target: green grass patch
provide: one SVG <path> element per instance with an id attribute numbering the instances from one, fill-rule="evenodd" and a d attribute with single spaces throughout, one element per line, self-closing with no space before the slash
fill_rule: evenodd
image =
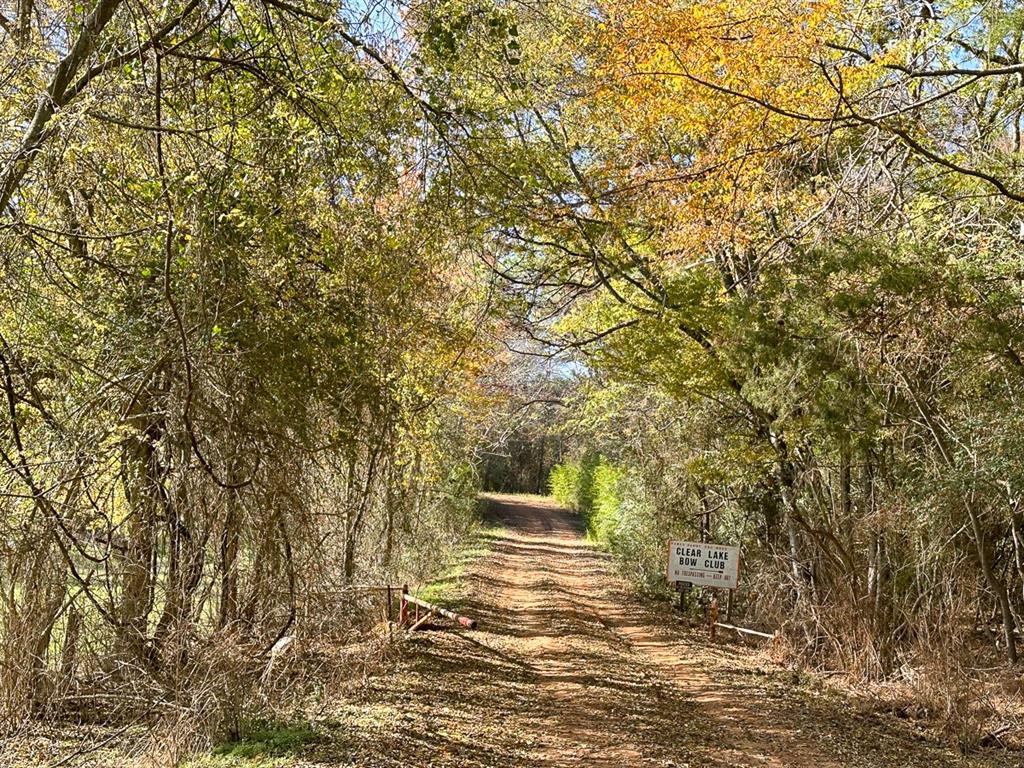
<path id="1" fill-rule="evenodd" d="M 213 749 L 211 754 L 191 763 L 196 768 L 261 768 L 278 768 L 289 763 L 289 759 L 306 746 L 321 740 L 320 736 L 308 722 L 284 723 L 258 721 L 249 725 L 243 737 L 220 744 Z"/>
<path id="2" fill-rule="evenodd" d="M 248 758 L 229 755 L 207 755 L 200 758 L 189 761 L 184 764 L 186 768 L 289 768 L 296 765 L 294 757 L 272 757 L 264 755 Z"/>
<path id="3" fill-rule="evenodd" d="M 424 600 L 446 606 L 457 604 L 459 595 L 462 590 L 467 569 L 477 560 L 488 555 L 493 541 L 508 533 L 507 529 L 503 528 L 498 521 L 488 510 L 486 504 L 481 504 L 481 526 L 473 535 L 469 543 L 457 553 L 439 573 L 428 583 L 420 587 L 414 594 Z"/>

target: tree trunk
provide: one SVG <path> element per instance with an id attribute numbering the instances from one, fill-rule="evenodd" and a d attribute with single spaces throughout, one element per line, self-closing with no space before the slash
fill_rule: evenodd
<path id="1" fill-rule="evenodd" d="M 987 584 L 994 595 L 1002 621 L 1004 640 L 1006 644 L 1008 660 L 1014 664 L 1017 660 L 1016 633 L 1016 624 L 1010 603 L 1008 592 L 1001 578 L 994 572 L 989 555 L 986 538 L 984 534 L 980 519 L 974 509 L 970 499 L 964 499 L 964 506 L 969 518 L 979 565 Z"/>

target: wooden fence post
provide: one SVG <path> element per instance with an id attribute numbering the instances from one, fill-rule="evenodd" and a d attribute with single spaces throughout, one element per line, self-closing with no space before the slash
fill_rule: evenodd
<path id="1" fill-rule="evenodd" d="M 715 640 L 716 632 L 716 626 L 718 621 L 719 609 L 718 599 L 717 595 L 713 595 L 710 605 L 709 612 L 709 618 L 710 638 L 712 642 Z"/>

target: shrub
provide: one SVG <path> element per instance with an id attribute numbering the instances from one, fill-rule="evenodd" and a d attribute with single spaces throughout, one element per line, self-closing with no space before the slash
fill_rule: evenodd
<path id="1" fill-rule="evenodd" d="M 612 543 L 618 525 L 622 500 L 619 487 L 626 470 L 597 453 L 588 453 L 578 462 L 566 462 L 556 466 L 549 475 L 549 486 L 552 496 L 560 503 L 577 511 L 583 519 L 588 533 L 593 539 L 606 543 Z"/>
<path id="2" fill-rule="evenodd" d="M 567 462 L 555 466 L 550 473 L 548 483 L 551 495 L 559 504 L 576 510 L 577 506 L 580 480 L 580 464 L 576 462 Z"/>
<path id="3" fill-rule="evenodd" d="M 611 461 L 597 453 L 589 452 L 579 462 L 563 462 L 552 470 L 548 481 L 552 496 L 561 504 L 579 512 L 591 538 L 604 544 L 616 557 L 623 571 L 638 590 L 649 595 L 668 595 L 663 569 L 664 543 L 669 534 L 663 528 L 637 471 L 625 465 Z"/>
<path id="4" fill-rule="evenodd" d="M 591 476 L 591 484 L 590 503 L 585 515 L 588 534 L 593 538 L 606 544 L 613 545 L 620 520 L 622 500 L 619 488 L 620 483 L 625 473 L 622 468 L 601 457 Z"/>

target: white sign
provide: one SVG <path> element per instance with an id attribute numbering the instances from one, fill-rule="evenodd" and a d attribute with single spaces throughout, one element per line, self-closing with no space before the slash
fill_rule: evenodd
<path id="1" fill-rule="evenodd" d="M 698 586 L 734 589 L 738 582 L 740 553 L 737 546 L 671 540 L 668 545 L 668 582 L 688 582 Z"/>

